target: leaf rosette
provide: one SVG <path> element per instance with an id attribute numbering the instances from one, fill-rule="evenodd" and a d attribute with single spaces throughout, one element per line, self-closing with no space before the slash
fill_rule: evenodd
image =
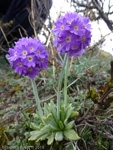
<path id="1" fill-rule="evenodd" d="M 40 141 L 47 140 L 47 144 L 50 145 L 52 144 L 54 140 L 58 141 L 62 141 L 63 139 L 68 140 L 79 140 L 80 138 L 76 132 L 75 133 L 74 126 L 74 121 L 73 119 L 77 117 L 79 113 L 75 111 L 75 108 L 70 104 L 66 105 L 66 106 L 62 103 L 61 102 L 60 109 L 60 119 L 58 119 L 57 114 L 57 108 L 56 104 L 52 101 L 48 104 L 44 104 L 44 109 L 43 107 L 44 113 L 44 115 L 41 120 L 36 113 L 34 118 L 41 121 L 37 124 L 35 123 L 31 123 L 30 127 L 35 131 L 33 131 L 30 132 L 30 136 L 29 141 L 36 141 L 36 142 Z"/>

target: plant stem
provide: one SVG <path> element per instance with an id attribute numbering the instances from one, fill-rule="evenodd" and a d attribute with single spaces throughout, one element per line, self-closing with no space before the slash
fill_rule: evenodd
<path id="1" fill-rule="evenodd" d="M 38 94 L 36 85 L 34 77 L 32 80 L 31 78 L 32 88 L 33 86 L 33 91 L 35 98 L 35 99 L 39 113 L 39 117 L 41 118 L 42 121 L 43 112 L 40 104 L 40 100 Z"/>
<path id="2" fill-rule="evenodd" d="M 65 64 L 66 64 L 67 55 L 66 53 L 64 59 L 62 69 L 59 76 L 58 85 L 57 98 L 57 115 L 60 121 L 60 98 L 61 92 L 61 88 L 63 77 Z"/>
<path id="3" fill-rule="evenodd" d="M 68 76 L 69 62 L 69 54 L 67 57 L 65 69 L 65 73 L 64 86 L 64 101 L 65 107 L 68 103 L 67 92 L 67 82 Z"/>

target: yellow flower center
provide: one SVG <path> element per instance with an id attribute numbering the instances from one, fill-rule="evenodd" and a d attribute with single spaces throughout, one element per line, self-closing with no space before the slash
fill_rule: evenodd
<path id="1" fill-rule="evenodd" d="M 33 47 L 31 47 L 31 50 L 33 50 Z"/>
<path id="2" fill-rule="evenodd" d="M 76 30 L 78 30 L 78 27 L 76 26 L 73 28 Z"/>
<path id="3" fill-rule="evenodd" d="M 28 57 L 28 60 L 31 61 L 32 61 L 32 57 Z"/>
<path id="4" fill-rule="evenodd" d="M 17 64 L 21 67 L 22 67 L 22 64 L 20 63 Z"/>
<path id="5" fill-rule="evenodd" d="M 68 36 L 66 39 L 67 42 L 70 42 L 71 40 Z"/>
<path id="6" fill-rule="evenodd" d="M 86 23 L 85 26 L 84 24 L 85 28 L 87 27 Z"/>
<path id="7" fill-rule="evenodd" d="M 64 28 L 64 26 L 61 26 L 61 30 L 65 29 Z"/>
<path id="8" fill-rule="evenodd" d="M 43 62 L 44 60 L 42 57 L 41 61 Z"/>
<path id="9" fill-rule="evenodd" d="M 28 68 L 28 71 L 31 71 L 32 69 L 33 68 Z"/>
<path id="10" fill-rule="evenodd" d="M 28 53 L 25 51 L 23 51 L 23 55 L 26 55 Z"/>
<path id="11" fill-rule="evenodd" d="M 74 46 L 75 49 L 77 49 L 77 46 Z"/>
<path id="12" fill-rule="evenodd" d="M 41 52 L 37 51 L 38 54 L 41 54 L 39 53 Z"/>
<path id="13" fill-rule="evenodd" d="M 81 38 L 83 39 L 80 41 L 84 42 L 85 40 L 85 38 Z"/>

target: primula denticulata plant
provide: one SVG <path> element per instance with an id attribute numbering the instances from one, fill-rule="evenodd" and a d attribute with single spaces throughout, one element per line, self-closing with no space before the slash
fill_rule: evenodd
<path id="1" fill-rule="evenodd" d="M 21 75 L 29 76 L 31 79 L 34 94 L 38 110 L 37 113 L 33 114 L 35 121 L 33 124 L 31 121 L 30 127 L 34 130 L 30 132 L 30 138 L 27 140 L 39 142 L 37 141 L 47 140 L 48 145 L 53 144 L 54 140 L 58 141 L 62 141 L 63 139 L 70 140 L 79 140 L 80 138 L 75 131 L 74 126 L 74 121 L 75 119 L 79 114 L 69 101 L 69 98 L 67 94 L 67 84 L 69 64 L 69 56 L 73 56 L 74 58 L 77 56 L 81 56 L 85 50 L 86 46 L 90 45 L 91 37 L 91 26 L 89 22 L 89 18 L 85 17 L 83 17 L 75 12 L 76 13 L 66 13 L 65 16 L 61 16 L 57 21 L 55 24 L 55 28 L 53 29 L 54 39 L 54 47 L 57 47 L 58 52 L 65 55 L 63 63 L 61 72 L 59 76 L 58 84 L 57 97 L 57 103 L 54 103 L 52 100 L 49 104 L 45 103 L 43 108 L 41 108 L 40 101 L 37 91 L 35 80 L 36 75 L 39 74 L 41 70 L 43 70 L 47 69 L 48 55 L 49 57 L 48 53 L 45 49 L 43 43 L 35 38 L 28 38 L 28 37 L 20 39 L 19 40 L 18 42 L 15 42 L 15 46 L 13 49 L 9 49 L 9 54 L 10 54 L 8 58 L 11 63 L 11 67 L 15 67 L 15 72 Z M 61 87 L 63 80 L 63 75 L 64 77 L 64 95 L 62 100 L 61 98 Z"/>

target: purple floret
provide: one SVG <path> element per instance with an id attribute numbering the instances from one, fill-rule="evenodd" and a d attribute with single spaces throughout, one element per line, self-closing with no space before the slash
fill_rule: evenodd
<path id="1" fill-rule="evenodd" d="M 54 47 L 57 47 L 57 50 L 62 54 L 69 53 L 70 56 L 75 56 L 73 57 L 80 56 L 81 56 L 85 50 L 88 45 L 89 47 L 89 45 L 91 41 L 91 26 L 90 21 L 88 17 L 84 17 L 76 13 L 77 12 L 71 13 L 67 12 L 65 15 L 60 17 L 55 24 L 55 28 L 53 29 L 54 39 Z"/>
<path id="2" fill-rule="evenodd" d="M 72 50 L 72 48 L 74 44 L 74 40 L 73 40 L 75 37 L 75 35 L 70 33 L 69 31 L 65 31 L 63 35 L 61 36 L 63 37 L 58 39 L 58 43 L 60 44 L 60 48 L 59 46 L 58 49 L 60 52 L 62 49 L 66 49 L 65 50 L 67 53 L 71 48 Z"/>
<path id="3" fill-rule="evenodd" d="M 41 70 L 45 70 L 47 68 L 48 58 L 49 54 L 48 53 L 45 49 L 43 43 L 41 43 L 41 41 L 34 38 L 23 37 L 16 42 L 15 41 L 15 46 L 12 50 L 11 47 L 8 52 L 9 52 L 9 56 L 8 59 L 11 63 L 11 67 L 13 67 L 15 68 L 15 72 L 19 74 L 20 75 L 30 76 L 30 78 L 35 78 L 37 74 L 39 74 Z"/>
<path id="4" fill-rule="evenodd" d="M 16 60 L 17 61 L 12 62 L 11 67 L 14 67 L 15 69 L 15 73 L 19 73 L 17 74 L 22 75 L 26 73 L 27 72 L 26 67 L 23 63 L 23 62 L 20 58 Z"/>
<path id="5" fill-rule="evenodd" d="M 29 76 L 31 78 L 35 78 L 36 76 L 36 75 L 40 73 L 39 67 L 27 67 L 27 73 L 25 73 L 25 76 Z"/>
<path id="6" fill-rule="evenodd" d="M 58 19 L 58 20 L 55 24 L 56 27 L 53 31 L 54 34 L 55 32 L 56 36 L 60 36 L 58 37 L 62 36 L 63 33 L 67 30 L 69 30 L 70 26 L 69 28 L 69 24 L 66 24 L 66 19 L 64 18 L 62 18 Z"/>
<path id="7" fill-rule="evenodd" d="M 83 20 L 84 25 L 87 30 L 91 31 L 92 28 L 91 27 L 90 21 L 88 17 L 84 17 L 82 18 Z"/>
<path id="8" fill-rule="evenodd" d="M 70 32 L 75 34 L 76 35 L 82 36 L 83 35 L 85 31 L 84 26 L 82 21 L 81 23 L 81 21 L 78 17 L 78 19 L 72 21 L 71 25 L 70 26 Z"/>
<path id="9" fill-rule="evenodd" d="M 81 49 L 85 49 L 86 47 L 90 45 L 91 39 L 91 35 L 90 31 L 86 30 L 85 34 L 84 35 L 80 37 L 80 38 L 81 43 L 80 41 Z"/>

